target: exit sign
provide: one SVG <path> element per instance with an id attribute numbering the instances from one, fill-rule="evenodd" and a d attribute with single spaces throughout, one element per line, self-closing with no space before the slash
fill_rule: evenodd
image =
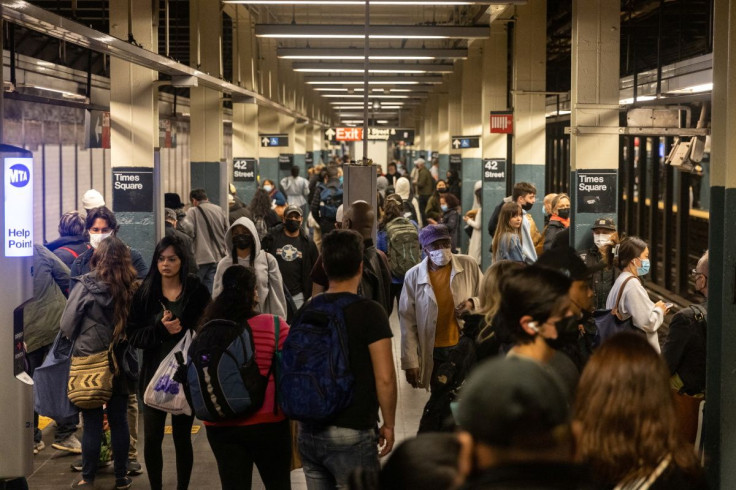
<path id="1" fill-rule="evenodd" d="M 490 134 L 513 134 L 513 111 L 491 111 L 490 116 Z"/>

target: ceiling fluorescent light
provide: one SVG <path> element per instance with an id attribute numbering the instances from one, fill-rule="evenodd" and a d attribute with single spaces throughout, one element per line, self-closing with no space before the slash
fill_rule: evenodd
<path id="1" fill-rule="evenodd" d="M 489 27 L 463 26 L 441 26 L 382 25 L 378 26 L 371 26 L 369 35 L 370 39 L 485 39 L 489 37 L 490 31 Z M 260 24 L 255 26 L 255 37 L 279 38 L 362 39 L 366 36 L 361 25 L 301 24 Z"/>
<path id="2" fill-rule="evenodd" d="M 434 74 L 445 73 L 452 73 L 454 68 L 452 64 L 433 64 L 425 63 L 421 64 L 409 63 L 370 63 L 368 69 L 370 73 L 397 73 L 420 74 L 430 73 Z M 295 71 L 307 73 L 313 72 L 318 73 L 364 73 L 366 67 L 361 63 L 323 63 L 293 62 L 292 67 Z"/>
<path id="3" fill-rule="evenodd" d="M 371 94 L 367 97 L 371 98 L 390 99 L 407 99 L 411 97 L 408 95 L 377 95 Z M 358 98 L 363 99 L 365 95 L 335 94 L 325 94 L 324 97 L 329 98 Z"/>
<path id="4" fill-rule="evenodd" d="M 336 6 L 349 5 L 364 6 L 366 1 L 356 0 L 223 0 L 223 3 L 228 4 L 265 5 L 317 5 Z M 371 0 L 370 5 L 399 6 L 463 6 L 481 4 L 485 4 L 488 2 L 468 0 Z"/>
<path id="5" fill-rule="evenodd" d="M 367 82 L 372 85 L 392 85 L 396 84 L 401 85 L 434 84 L 441 84 L 443 80 L 442 76 L 415 76 L 413 77 L 371 77 Z M 343 77 L 337 76 L 320 77 L 314 76 L 306 76 L 303 81 L 310 85 L 362 85 L 366 82 L 363 77 L 347 76 Z"/>
<path id="6" fill-rule="evenodd" d="M 467 59 L 468 49 L 412 49 L 390 48 L 371 48 L 369 52 L 369 60 L 423 60 L 446 59 L 450 60 Z M 284 59 L 319 60 L 364 60 L 364 48 L 277 48 L 277 57 Z"/>

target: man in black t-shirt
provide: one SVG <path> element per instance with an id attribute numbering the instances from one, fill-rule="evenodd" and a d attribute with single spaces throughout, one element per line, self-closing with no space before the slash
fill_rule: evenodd
<path id="1" fill-rule="evenodd" d="M 354 379 L 352 403 L 325 424 L 300 424 L 298 442 L 308 487 L 333 488 L 345 486 L 351 473 L 358 468 L 378 471 L 380 467 L 378 458 L 389 453 L 393 447 L 397 389 L 391 341 L 392 335 L 387 315 L 381 305 L 371 299 L 359 298 L 343 310 L 348 339 L 349 363 Z M 356 296 L 362 275 L 363 239 L 357 232 L 349 230 L 334 230 L 322 238 L 323 265 L 329 281 L 327 297 Z M 378 427 L 378 408 L 382 415 L 382 426 Z"/>
<path id="2" fill-rule="evenodd" d="M 312 289 L 311 271 L 318 256 L 317 248 L 302 229 L 303 213 L 301 207 L 289 205 L 284 211 L 283 222 L 272 229 L 263 239 L 261 245 L 264 250 L 274 256 L 277 260 L 284 283 L 289 291 L 297 309 L 301 307 L 303 303 L 311 297 Z"/>

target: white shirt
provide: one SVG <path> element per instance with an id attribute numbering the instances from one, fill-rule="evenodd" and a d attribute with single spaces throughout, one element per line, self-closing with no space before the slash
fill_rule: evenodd
<path id="1" fill-rule="evenodd" d="M 645 332 L 648 341 L 657 352 L 661 352 L 657 332 L 664 320 L 664 312 L 653 304 L 641 282 L 636 278 L 627 283 L 618 306 L 619 317 L 624 320 L 632 318 L 634 326 Z M 626 279 L 634 274 L 626 271 L 621 273 L 615 282 L 607 298 L 606 309 L 614 309 L 620 287 Z"/>

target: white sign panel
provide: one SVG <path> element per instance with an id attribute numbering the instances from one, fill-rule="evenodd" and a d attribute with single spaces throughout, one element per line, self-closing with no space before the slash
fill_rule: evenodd
<path id="1" fill-rule="evenodd" d="M 10 257 L 25 257 L 33 255 L 33 185 L 32 177 L 33 158 L 26 158 L 9 157 L 4 159 L 4 190 L 5 200 L 4 204 L 5 210 L 4 230 L 5 256 Z"/>

